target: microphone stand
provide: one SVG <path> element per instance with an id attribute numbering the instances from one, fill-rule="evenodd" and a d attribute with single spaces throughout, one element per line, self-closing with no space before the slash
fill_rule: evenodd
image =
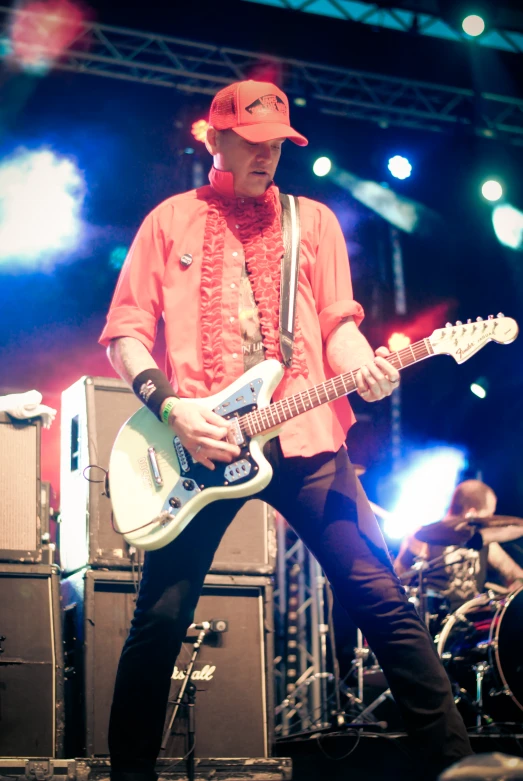
<path id="1" fill-rule="evenodd" d="M 210 623 L 208 628 L 202 628 L 196 640 L 193 645 L 193 651 L 185 672 L 183 680 L 167 727 L 164 732 L 162 743 L 161 750 L 165 752 L 168 739 L 171 734 L 173 724 L 177 716 L 181 704 L 186 693 L 187 693 L 188 724 L 187 731 L 187 775 L 188 781 L 194 781 L 195 776 L 194 763 L 195 735 L 195 698 L 197 689 L 191 678 L 194 666 L 201 646 L 206 635 L 210 628 Z"/>

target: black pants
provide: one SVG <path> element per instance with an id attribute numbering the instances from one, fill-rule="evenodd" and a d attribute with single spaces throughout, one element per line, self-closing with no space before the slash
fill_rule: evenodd
<path id="1" fill-rule="evenodd" d="M 448 678 L 439 660 L 431 638 L 396 578 L 370 507 L 344 448 L 336 454 L 323 453 L 311 458 L 283 458 L 277 438 L 271 441 L 266 451 L 275 471 L 271 484 L 258 496 L 276 508 L 291 524 L 323 568 L 341 604 L 363 632 L 384 671 L 414 745 L 433 773 L 472 753 L 466 730 L 454 703 Z M 142 779 L 153 778 L 155 761 L 159 753 L 172 672 L 201 591 L 203 582 L 223 533 L 242 504 L 242 500 L 218 501 L 205 508 L 170 545 L 146 555 L 142 582 L 132 626 L 119 663 L 110 723 L 109 736 L 113 780 L 131 780 L 136 772 Z"/>

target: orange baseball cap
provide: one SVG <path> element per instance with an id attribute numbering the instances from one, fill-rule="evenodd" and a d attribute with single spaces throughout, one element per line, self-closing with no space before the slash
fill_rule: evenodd
<path id="1" fill-rule="evenodd" d="M 217 130 L 231 129 L 249 142 L 257 143 L 279 138 L 286 138 L 301 146 L 306 146 L 309 141 L 290 126 L 289 100 L 283 91 L 271 83 L 246 80 L 231 84 L 218 92 L 212 101 L 208 123 Z"/>

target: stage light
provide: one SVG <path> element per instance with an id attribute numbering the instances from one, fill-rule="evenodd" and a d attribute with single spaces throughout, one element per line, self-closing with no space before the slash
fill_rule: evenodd
<path id="1" fill-rule="evenodd" d="M 494 202 L 500 199 L 503 194 L 503 190 L 501 185 L 498 181 L 494 180 L 487 180 L 482 186 L 481 191 L 485 199 L 489 201 Z"/>
<path id="2" fill-rule="evenodd" d="M 411 456 L 411 464 L 400 477 L 401 485 L 399 497 L 390 517 L 384 523 L 384 532 L 389 538 L 400 539 L 421 525 L 432 523 L 443 518 L 448 508 L 453 491 L 466 464 L 466 456 L 463 450 L 450 446 L 437 446 L 423 451 L 419 451 Z"/>
<path id="3" fill-rule="evenodd" d="M 493 210 L 492 217 L 493 226 L 496 236 L 501 244 L 515 250 L 519 250 L 523 249 L 523 213 L 509 204 L 497 205 Z"/>
<path id="4" fill-rule="evenodd" d="M 78 36 L 82 29 L 85 13 L 81 6 L 67 0 L 35 0 L 24 3 L 20 9 L 27 13 L 14 13 L 11 19 L 9 33 L 12 57 L 23 70 L 40 75 L 47 73 L 56 61 Z"/>
<path id="5" fill-rule="evenodd" d="M 403 180 L 409 177 L 412 171 L 412 166 L 407 158 L 399 155 L 396 155 L 388 160 L 388 168 L 392 175 L 396 178 Z"/>
<path id="6" fill-rule="evenodd" d="M 304 107 L 308 104 L 307 103 L 306 99 L 302 97 L 295 97 L 293 101 L 294 105 L 295 105 L 299 107 Z"/>
<path id="7" fill-rule="evenodd" d="M 320 157 L 314 162 L 313 169 L 314 174 L 319 177 L 322 177 L 326 175 L 331 171 L 332 165 L 331 160 L 327 157 Z"/>
<path id="8" fill-rule="evenodd" d="M 480 35 L 484 32 L 485 28 L 485 23 L 483 19 L 477 15 L 473 14 L 467 16 L 462 23 L 462 28 L 466 34 L 472 37 L 476 37 Z"/>
<path id="9" fill-rule="evenodd" d="M 410 337 L 403 333 L 395 332 L 389 337 L 388 342 L 388 346 L 390 351 L 395 352 L 405 348 L 409 346 L 411 342 Z"/>
<path id="10" fill-rule="evenodd" d="M 77 248 L 82 236 L 81 209 L 86 189 L 83 177 L 73 160 L 60 156 L 49 149 L 34 150 L 18 149 L 0 164 L 0 262 L 12 262 L 34 268 L 38 266 L 48 267 L 52 259 L 56 260 L 59 254 L 72 251 Z"/>
<path id="11" fill-rule="evenodd" d="M 115 270 L 119 271 L 122 267 L 127 256 L 128 252 L 128 247 L 121 245 L 119 245 L 112 250 L 110 254 L 109 261 L 109 267 Z"/>
<path id="12" fill-rule="evenodd" d="M 207 130 L 209 126 L 208 120 L 201 119 L 193 122 L 191 129 L 191 133 L 195 140 L 199 141 L 203 143 L 206 139 Z"/>
<path id="13" fill-rule="evenodd" d="M 472 393 L 478 397 L 478 398 L 483 399 L 486 397 L 487 393 L 485 389 L 480 384 L 475 382 L 470 385 L 470 389 Z"/>

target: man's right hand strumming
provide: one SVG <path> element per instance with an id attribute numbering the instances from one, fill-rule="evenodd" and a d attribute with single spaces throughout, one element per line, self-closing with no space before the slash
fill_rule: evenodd
<path id="1" fill-rule="evenodd" d="M 183 399 L 177 399 L 169 415 L 169 425 L 178 436 L 183 446 L 187 449 L 194 459 L 211 470 L 215 469 L 214 461 L 231 462 L 240 455 L 240 448 L 235 444 L 232 429 L 220 416 L 203 406 Z M 161 408 L 169 401 L 167 398 Z"/>

